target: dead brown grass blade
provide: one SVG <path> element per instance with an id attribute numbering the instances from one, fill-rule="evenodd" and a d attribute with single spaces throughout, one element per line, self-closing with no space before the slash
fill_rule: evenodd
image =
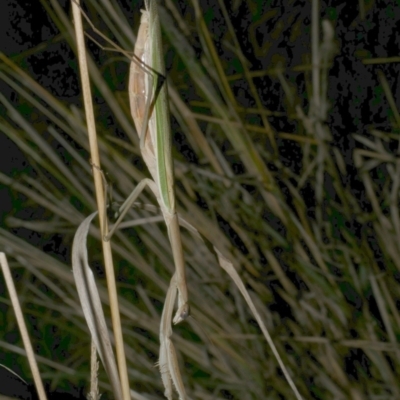
<path id="1" fill-rule="evenodd" d="M 115 397 L 119 399 L 122 395 L 118 372 L 104 315 L 99 294 L 94 279 L 93 274 L 88 264 L 87 241 L 87 236 L 92 219 L 98 214 L 94 212 L 83 221 L 78 228 L 75 234 L 72 249 L 72 268 L 79 297 L 83 312 L 92 337 L 104 367 L 107 373 L 111 383 Z"/>
<path id="2" fill-rule="evenodd" d="M 27 329 L 18 297 L 5 253 L 0 252 L 0 264 L 10 296 L 12 304 L 18 324 L 26 352 L 29 363 L 33 376 L 36 389 L 40 400 L 47 400 L 47 398 L 36 361 L 32 346 Z"/>

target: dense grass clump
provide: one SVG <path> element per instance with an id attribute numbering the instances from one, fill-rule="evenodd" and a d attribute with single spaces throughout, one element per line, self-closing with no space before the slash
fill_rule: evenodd
<path id="1" fill-rule="evenodd" d="M 400 331 L 399 300 L 400 296 L 399 139 L 400 116 L 397 87 L 399 31 L 395 5 L 381 7 L 376 1 L 344 2 L 286 2 L 284 7 L 265 2 L 215 2 L 211 4 L 164 2 L 160 5 L 172 131 L 178 212 L 234 265 L 251 296 L 296 387 L 305 399 L 400 399 L 398 344 Z M 96 207 L 70 4 L 54 0 L 41 2 L 32 12 L 31 32 L 16 23 L 13 40 L 26 48 L 0 54 L 0 125 L 3 154 L 0 175 L 2 210 L 0 247 L 9 260 L 43 378 L 58 387 L 88 385 L 90 366 L 90 336 L 80 308 L 71 269 L 71 243 L 77 227 Z M 294 395 L 257 323 L 230 277 L 222 270 L 210 248 L 183 229 L 183 245 L 186 261 L 192 318 L 174 327 L 173 339 L 188 396 L 192 399 L 290 399 Z M 164 391 L 158 369 L 159 327 L 165 296 L 174 268 L 166 228 L 148 204 L 157 204 L 147 191 L 125 219 L 136 223 L 117 232 L 111 240 L 129 379 L 136 398 L 161 399 Z M 122 202 L 141 179 L 149 175 L 141 156 L 126 93 L 129 60 L 123 55 L 98 46 L 106 43 L 89 24 L 85 23 L 95 115 L 101 162 L 114 201 Z M 89 0 L 82 5 L 95 27 L 129 53 L 133 48 L 142 5 Z M 0 362 L 26 377 L 30 377 L 8 294 L 0 277 Z M 107 321 L 111 327 L 99 229 L 93 226 L 88 237 L 88 250 Z M 100 391 L 111 398 L 108 378 L 100 367 Z M 47 18 L 39 27 L 35 12 Z"/>

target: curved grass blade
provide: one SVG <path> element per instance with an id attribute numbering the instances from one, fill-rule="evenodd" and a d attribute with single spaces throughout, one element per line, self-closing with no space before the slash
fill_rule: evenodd
<path id="1" fill-rule="evenodd" d="M 76 232 L 74 237 L 72 249 L 72 263 L 73 273 L 82 309 L 93 340 L 95 344 L 101 360 L 110 380 L 113 390 L 116 399 L 122 399 L 122 394 L 118 372 L 102 307 L 100 298 L 92 272 L 88 264 L 88 256 L 86 244 L 87 242 L 87 236 L 92 219 L 97 215 L 97 211 L 90 215 L 81 223 Z"/>

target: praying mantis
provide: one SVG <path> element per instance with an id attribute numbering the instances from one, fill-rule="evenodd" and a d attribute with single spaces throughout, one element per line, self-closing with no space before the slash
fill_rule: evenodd
<path id="1" fill-rule="evenodd" d="M 172 249 L 176 272 L 171 280 L 164 307 L 160 329 L 160 355 L 159 362 L 166 398 L 172 399 L 172 381 L 182 400 L 186 398 L 185 390 L 180 374 L 174 347 L 170 337 L 172 336 L 171 319 L 177 291 L 178 295 L 178 308 L 172 322 L 176 324 L 186 319 L 189 315 L 188 293 L 178 217 L 175 204 L 174 179 L 171 149 L 171 135 L 167 94 L 167 88 L 164 82 L 159 81 L 164 78 L 165 70 L 161 45 L 161 33 L 156 0 L 145 0 L 146 10 L 142 10 L 141 22 L 134 50 L 134 57 L 131 62 L 128 87 L 131 113 L 140 139 L 140 147 L 143 158 L 153 179 L 145 179 L 140 182 L 120 208 L 118 219 L 104 239 L 109 240 L 120 222 L 143 189 L 147 186 L 152 190 L 156 197 L 166 224 Z"/>
<path id="2" fill-rule="evenodd" d="M 140 138 L 140 147 L 143 158 L 153 179 L 145 179 L 141 181 L 120 208 L 119 216 L 113 227 L 105 237 L 108 241 L 120 222 L 143 189 L 148 185 L 156 197 L 162 212 L 167 227 L 176 269 L 176 284 L 178 292 L 178 309 L 174 318 L 174 324 L 179 323 L 189 316 L 188 294 L 184 260 L 182 249 L 178 217 L 175 204 L 174 179 L 171 149 L 171 135 L 167 97 L 167 88 L 164 81 L 160 83 L 160 79 L 164 79 L 165 68 L 162 56 L 161 35 L 157 6 L 155 0 L 146 0 L 146 10 L 142 10 L 141 22 L 134 51 L 135 59 L 131 61 L 129 79 L 129 94 L 131 114 Z"/>

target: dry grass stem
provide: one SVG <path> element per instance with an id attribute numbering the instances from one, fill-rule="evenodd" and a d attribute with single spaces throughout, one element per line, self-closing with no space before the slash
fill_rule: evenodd
<path id="1" fill-rule="evenodd" d="M 104 210 L 106 207 L 102 182 L 102 177 L 99 168 L 101 168 L 93 108 L 88 68 L 87 69 L 86 53 L 80 8 L 76 2 L 72 2 L 75 29 L 82 87 L 85 108 L 87 127 L 91 158 L 91 162 L 98 168 L 92 168 L 94 179 L 96 193 L 96 197 L 98 210 Z M 111 248 L 110 243 L 103 240 L 102 243 L 104 262 L 107 275 L 107 283 L 109 294 L 113 329 L 115 340 L 118 368 L 122 391 L 122 399 L 129 400 L 130 396 L 129 391 L 129 383 L 126 362 L 120 316 Z M 100 227 L 102 232 L 107 232 L 107 220 L 102 218 L 103 214 L 99 212 Z"/>
<path id="2" fill-rule="evenodd" d="M 47 398 L 36 360 L 32 345 L 30 339 L 17 293 L 11 273 L 7 259 L 6 254 L 0 251 L 0 264 L 10 297 L 15 315 L 26 353 L 35 384 L 39 400 L 47 400 Z"/>

